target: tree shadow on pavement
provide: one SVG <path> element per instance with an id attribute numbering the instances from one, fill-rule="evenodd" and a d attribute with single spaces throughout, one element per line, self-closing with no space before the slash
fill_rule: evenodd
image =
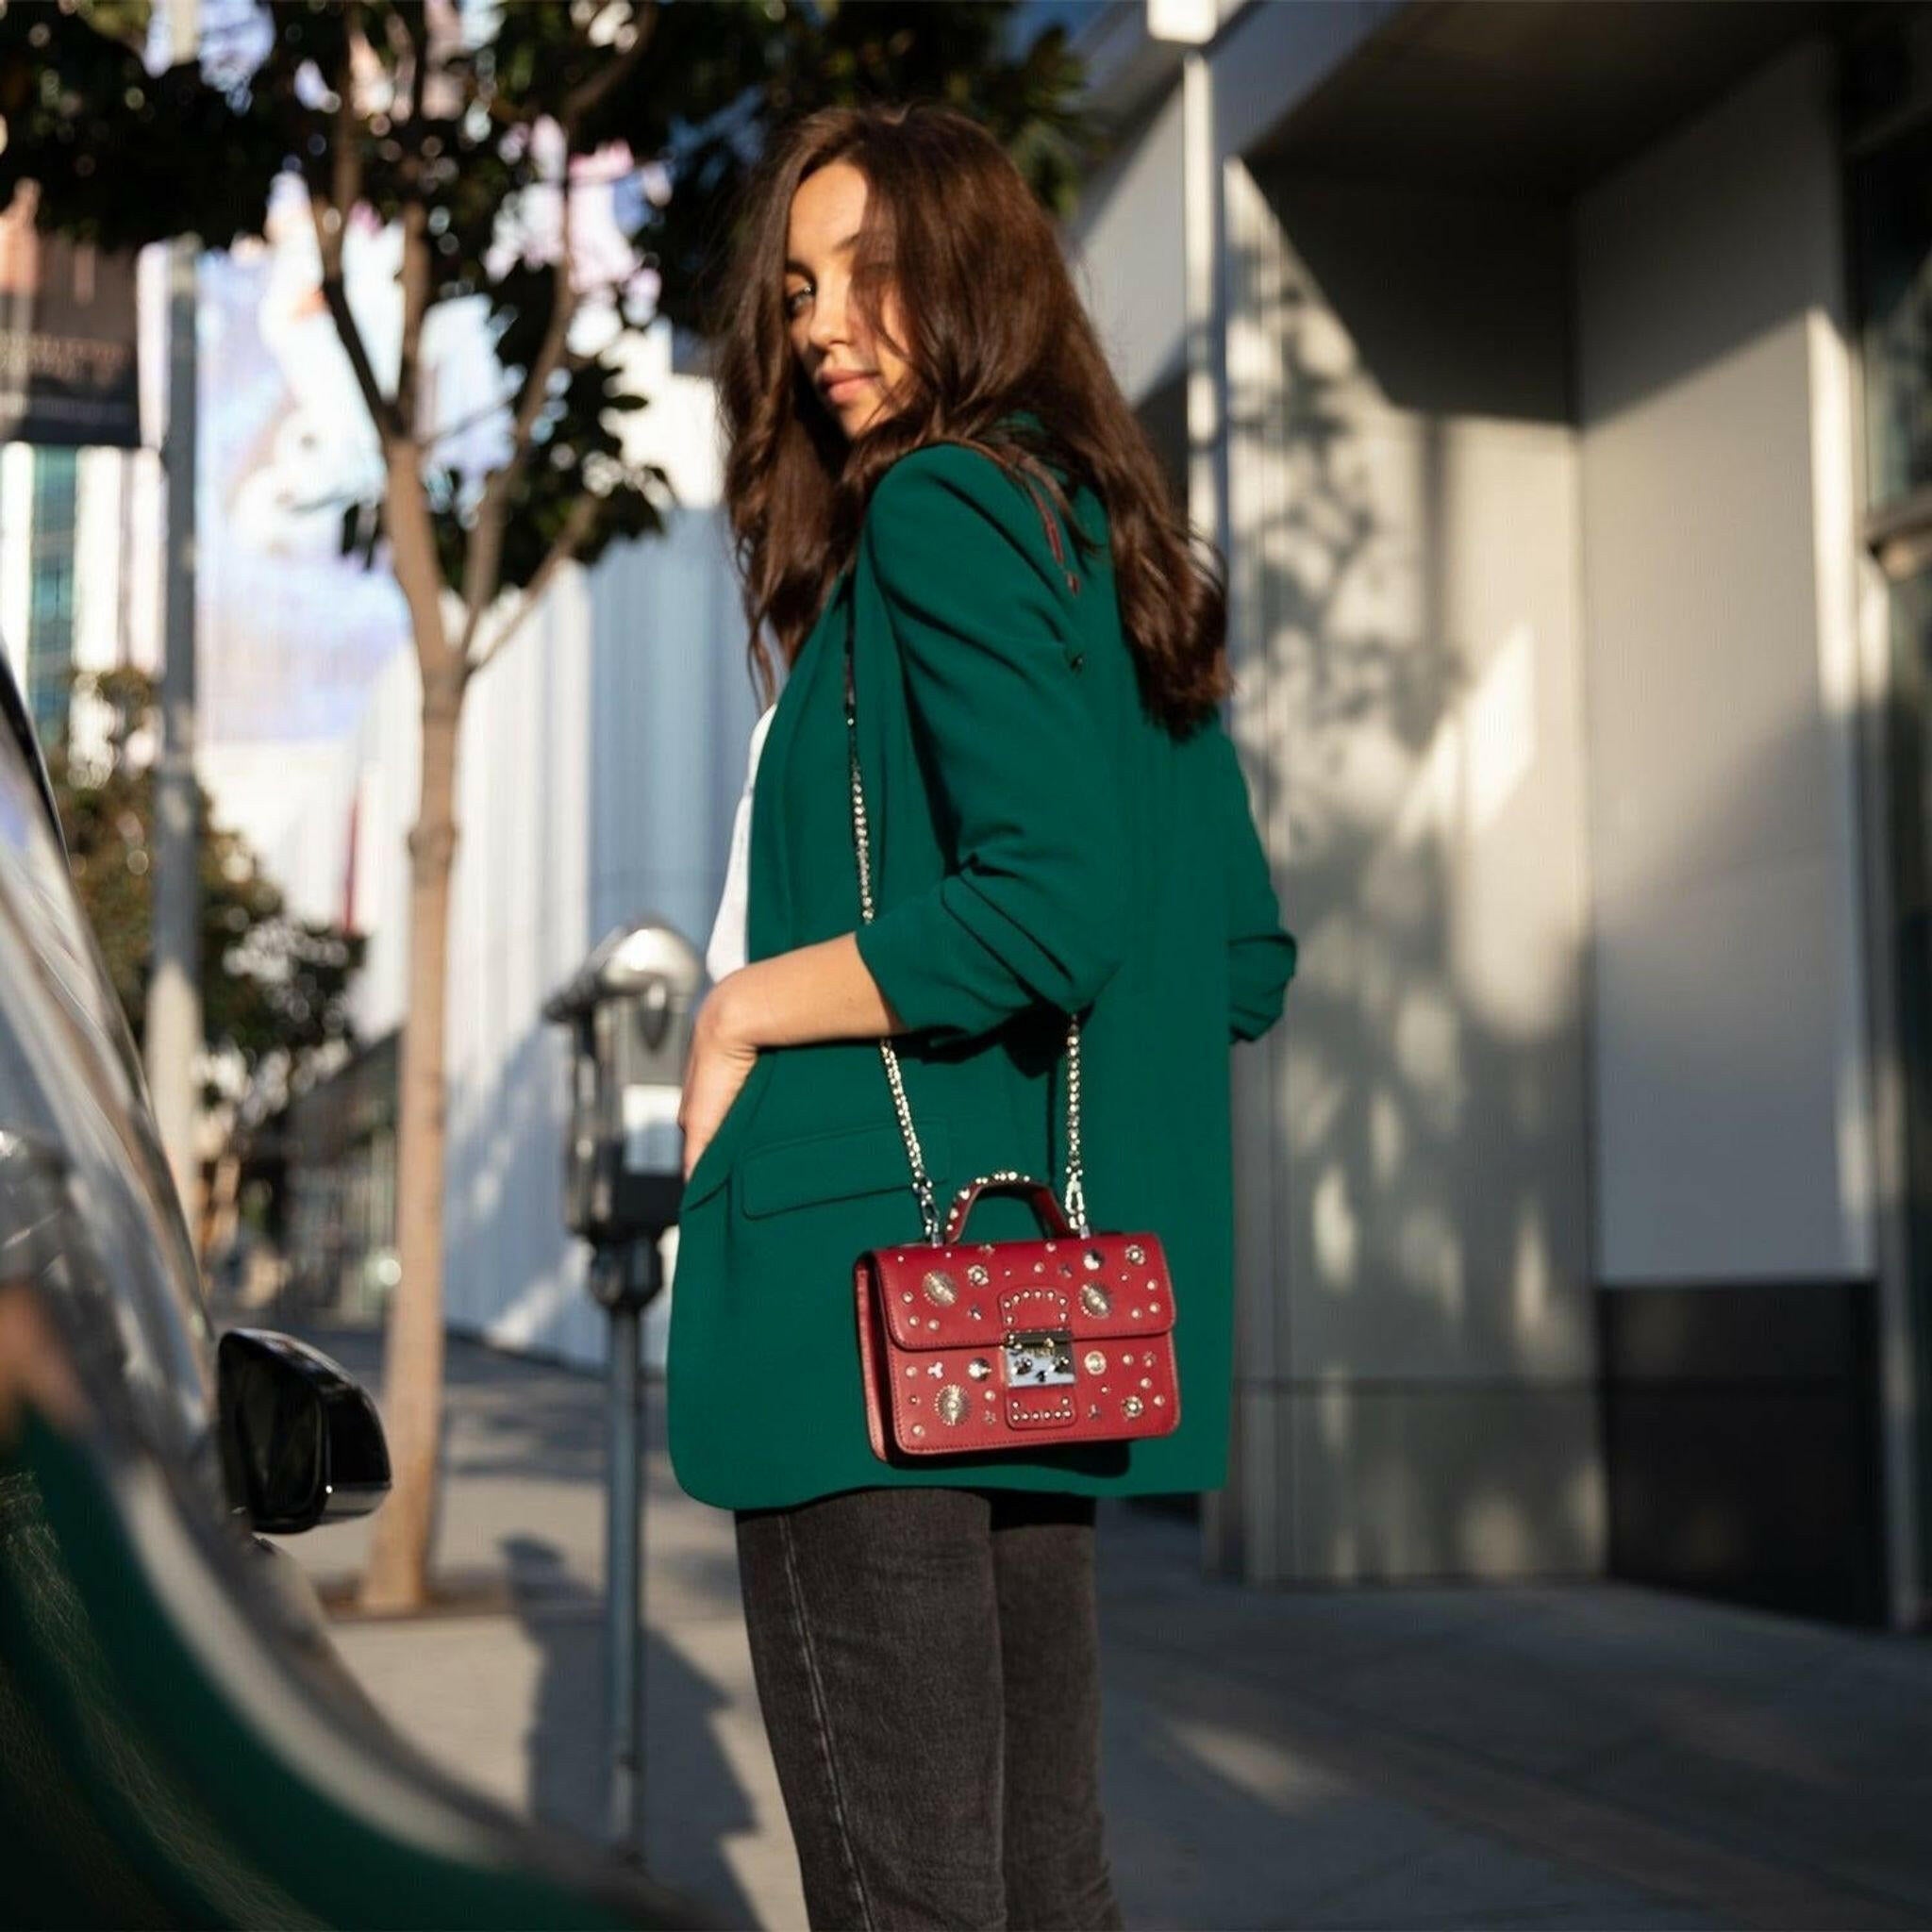
<path id="1" fill-rule="evenodd" d="M 566 1571 L 562 1550 L 542 1539 L 520 1534 L 500 1541 L 524 1633 L 541 1660 L 525 1744 L 528 1766 L 528 1803 L 535 1815 L 603 1840 L 607 1837 L 606 1782 L 609 1735 L 602 1600 Z M 654 1876 L 702 1901 L 728 1925 L 755 1926 L 759 1917 L 722 1851 L 727 1837 L 747 1834 L 757 1825 L 745 1792 L 716 1746 L 714 1716 L 728 1700 L 655 1631 L 647 1639 L 644 1657 L 646 1865 Z"/>

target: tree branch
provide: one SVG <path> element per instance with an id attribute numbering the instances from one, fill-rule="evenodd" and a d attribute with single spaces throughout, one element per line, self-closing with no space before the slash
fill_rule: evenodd
<path id="1" fill-rule="evenodd" d="M 478 407 L 450 424 L 418 438 L 418 448 L 425 458 L 442 445 L 499 417 L 508 416 L 512 408 L 512 398 L 507 394 L 497 400 Z M 570 351 L 558 365 L 572 375 L 599 363 L 604 351 Z M 630 325 L 625 325 L 625 333 L 631 332 Z"/>
<path id="2" fill-rule="evenodd" d="M 631 45 L 597 68 L 566 97 L 562 118 L 566 131 L 573 134 L 584 120 L 638 65 L 652 36 L 658 13 L 658 0 L 649 0 L 636 8 L 636 29 Z"/>
<path id="3" fill-rule="evenodd" d="M 575 150 L 567 142 L 560 192 L 560 251 L 555 277 L 551 315 L 541 343 L 532 359 L 511 425 L 509 451 L 502 467 L 491 474 L 481 496 L 465 560 L 462 595 L 468 614 L 459 650 L 466 658 L 487 608 L 493 600 L 500 575 L 502 546 L 511 496 L 530 457 L 536 422 L 548 396 L 550 379 L 563 361 L 570 325 L 577 307 L 572 274 L 574 231 L 570 167 Z"/>
<path id="4" fill-rule="evenodd" d="M 411 196 L 401 212 L 402 258 L 400 275 L 403 302 L 395 413 L 399 429 L 416 447 L 416 433 L 420 413 L 421 342 L 431 292 L 431 266 L 427 226 L 427 209 L 421 198 Z"/>
<path id="5" fill-rule="evenodd" d="M 520 601 L 503 626 L 493 636 L 484 650 L 466 665 L 465 677 L 475 675 L 488 665 L 528 618 L 557 573 L 575 557 L 594 525 L 601 500 L 586 492 L 574 503 L 561 532 L 522 592 Z"/>
<path id="6" fill-rule="evenodd" d="M 413 129 L 420 121 L 425 92 L 425 70 L 428 58 L 429 37 L 423 8 L 419 4 L 397 8 L 397 19 L 402 32 L 409 46 L 411 58 L 406 103 L 408 122 Z"/>
<path id="7" fill-rule="evenodd" d="M 633 42 L 593 72 L 566 100 L 560 122 L 565 142 L 559 194 L 559 253 L 550 318 L 539 349 L 532 358 L 511 425 L 509 449 L 503 466 L 489 476 L 480 499 L 464 562 L 462 595 L 467 616 L 458 653 L 467 661 L 486 610 L 493 601 L 500 579 L 503 541 L 512 496 L 531 456 L 536 425 L 548 399 L 551 380 L 565 360 L 570 325 L 581 303 L 575 282 L 572 163 L 579 153 L 582 121 L 637 65 L 649 42 L 658 11 L 656 0 L 640 9 Z"/>
<path id="8" fill-rule="evenodd" d="M 421 138 L 421 116 L 429 50 L 425 24 L 418 7 L 404 7 L 397 11 L 400 29 L 410 49 L 406 104 L 411 148 L 403 171 L 408 192 L 401 216 L 403 249 L 401 275 L 403 308 L 395 413 L 403 432 L 413 438 L 418 428 L 422 335 L 433 287 L 421 157 L 415 146 Z"/>
<path id="9" fill-rule="evenodd" d="M 497 401 L 482 406 L 429 435 L 419 438 L 418 448 L 425 458 L 444 443 L 455 440 L 499 416 L 507 414 L 510 408 L 510 400 L 507 395 Z"/>
<path id="10" fill-rule="evenodd" d="M 354 22 L 345 29 L 342 63 L 336 79 L 336 104 L 331 199 L 326 201 L 311 192 L 310 201 L 322 266 L 321 291 L 378 436 L 386 441 L 401 431 L 394 402 L 383 394 L 347 297 L 343 275 L 343 248 L 350 221 L 361 195 L 361 161 L 354 103 L 353 60 L 350 46 Z"/>

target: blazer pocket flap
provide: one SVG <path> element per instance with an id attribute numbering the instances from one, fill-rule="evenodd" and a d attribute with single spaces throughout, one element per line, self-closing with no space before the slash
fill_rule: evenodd
<path id="1" fill-rule="evenodd" d="M 732 1171 L 735 1150 L 778 1062 L 774 1054 L 760 1053 L 686 1180 L 679 1203 L 679 1219 L 717 1191 Z"/>
<path id="2" fill-rule="evenodd" d="M 776 1141 L 749 1151 L 742 1157 L 738 1174 L 740 1207 L 746 1216 L 761 1216 L 844 1198 L 912 1189 L 912 1169 L 896 1120 L 873 1125 L 820 1132 Z M 949 1164 L 948 1135 L 942 1122 L 916 1123 L 923 1156 L 937 1191 Z"/>

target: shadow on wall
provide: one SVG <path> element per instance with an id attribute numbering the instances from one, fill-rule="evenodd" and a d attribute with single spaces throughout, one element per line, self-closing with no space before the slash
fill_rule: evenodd
<path id="1" fill-rule="evenodd" d="M 1269 183 L 1231 208 L 1231 266 L 1252 330 L 1230 341 L 1237 590 L 1255 641 L 1235 720 L 1255 758 L 1285 913 L 1303 948 L 1285 1028 L 1270 1043 L 1278 1281 L 1247 1304 L 1249 1386 L 1280 1431 L 1277 1481 L 1296 1496 L 1282 1574 L 1328 1578 L 1593 1572 L 1601 1564 L 1604 1509 L 1592 1384 L 1580 938 L 1584 914 L 1573 442 L 1561 416 L 1568 390 L 1561 225 L 1480 203 L 1388 190 Z M 1403 407 L 1392 406 L 1379 361 L 1401 342 Z M 1468 277 L 1460 239 L 1493 274 Z"/>
<path id="2" fill-rule="evenodd" d="M 1269 1482 L 1285 1497 L 1277 1574 L 1319 1578 L 1594 1573 L 1614 1554 L 1600 1411 L 1590 1186 L 1629 1281 L 1751 1283 L 1774 1274 L 1843 1290 L 1842 1052 L 1858 942 L 1842 917 L 1844 776 L 1822 705 L 1809 489 L 1805 260 L 1706 295 L 1696 324 L 1674 333 L 1656 286 L 1591 288 L 1591 330 L 1620 330 L 1606 380 L 1591 382 L 1591 437 L 1702 385 L 1748 448 L 1696 447 L 1697 421 L 1614 445 L 1622 501 L 1596 454 L 1588 526 L 1579 488 L 1575 211 L 1408 187 L 1242 177 L 1229 193 L 1235 587 L 1252 653 L 1237 710 L 1301 961 L 1284 1029 L 1267 1043 L 1276 1281 L 1251 1283 L 1243 1312 L 1246 1414 L 1277 1430 Z M 1856 1442 L 1868 1390 L 1820 1386 L 1790 1360 L 1714 1391 L 1672 1424 L 1678 1460 L 1646 1476 L 1652 1522 L 1667 1528 L 1643 1573 L 1753 1593 L 1846 1553 L 1831 1521 L 1869 1524 L 1870 1455 Z M 1783 437 L 1786 477 L 1746 491 L 1771 536 L 1732 508 L 1727 477 Z M 1793 1441 L 1826 1411 L 1853 1449 L 1822 1479 Z M 1587 655 L 1582 592 L 1604 631 Z"/>

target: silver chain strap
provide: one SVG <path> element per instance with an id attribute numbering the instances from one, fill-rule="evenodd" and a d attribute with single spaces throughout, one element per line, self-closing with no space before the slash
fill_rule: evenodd
<path id="1" fill-rule="evenodd" d="M 847 626 L 844 659 L 844 697 L 848 741 L 852 816 L 862 922 L 870 924 L 875 915 L 871 887 L 869 834 L 858 759 L 852 638 Z M 943 1244 L 934 1191 L 911 1117 L 896 1051 L 889 1035 L 877 1041 L 908 1158 L 927 1242 L 936 1246 Z M 1063 1199 L 1067 1220 L 1081 1237 L 1090 1233 L 1084 1191 L 1080 1127 L 1079 1020 L 1070 1014 L 1067 1034 L 1067 1179 Z M 1010 1171 L 998 1177 L 1018 1178 Z"/>

